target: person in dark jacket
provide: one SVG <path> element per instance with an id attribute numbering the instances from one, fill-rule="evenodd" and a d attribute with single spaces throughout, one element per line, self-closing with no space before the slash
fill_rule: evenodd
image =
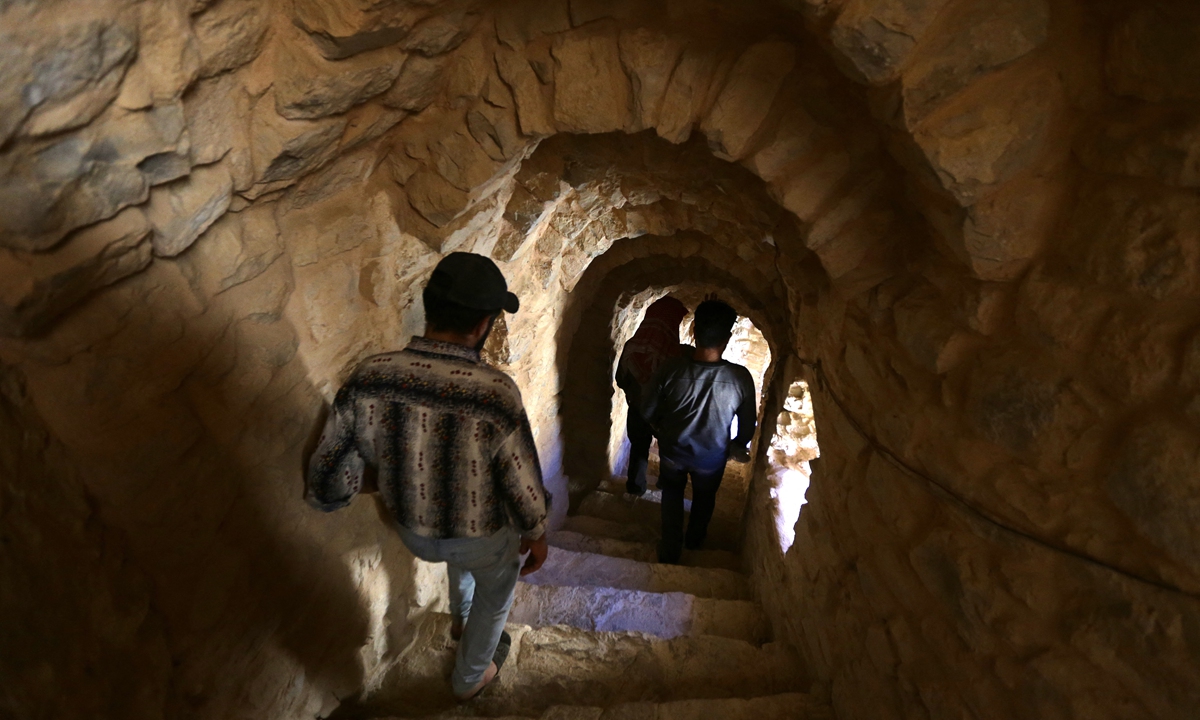
<path id="1" fill-rule="evenodd" d="M 651 304 L 635 334 L 624 346 L 615 375 L 616 384 L 625 392 L 628 407 L 627 420 L 627 434 L 631 445 L 627 474 L 626 491 L 636 496 L 642 496 L 647 490 L 646 473 L 650 448 L 653 437 L 651 428 L 642 416 L 643 389 L 650 383 L 658 369 L 669 360 L 692 352 L 692 347 L 679 344 L 679 325 L 689 310 L 683 303 L 673 297 L 664 297 Z"/>
<path id="2" fill-rule="evenodd" d="M 680 357 L 668 362 L 659 370 L 643 398 L 642 411 L 659 442 L 660 467 L 659 486 L 662 491 L 662 538 L 658 552 L 660 562 L 678 564 L 683 548 L 696 549 L 702 546 L 715 506 L 715 499 L 729 457 L 743 463 L 749 460 L 748 446 L 756 430 L 756 403 L 753 379 L 745 367 L 721 359 L 737 319 L 736 311 L 720 300 L 707 300 L 699 305 L 695 313 L 696 352 L 689 358 Z M 684 534 L 684 492 L 690 475 L 692 483 L 692 506 L 685 539 Z M 738 423 L 737 436 L 731 439 L 733 420 L 736 416 Z"/>

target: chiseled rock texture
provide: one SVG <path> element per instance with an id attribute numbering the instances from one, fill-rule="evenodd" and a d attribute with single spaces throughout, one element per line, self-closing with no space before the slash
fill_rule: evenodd
<path id="1" fill-rule="evenodd" d="M 829 720 L 832 716 L 822 707 L 803 694 L 782 693 L 777 695 L 746 699 L 737 698 L 714 700 L 684 700 L 659 703 L 645 702 L 623 703 L 608 708 L 556 705 L 535 717 L 508 716 L 505 720 L 613 720 L 701 720 L 712 717 L 718 717 L 724 720 L 793 720 L 800 717 L 816 720 Z M 437 716 L 443 720 L 456 720 L 472 717 L 451 712 Z"/>
<path id="2" fill-rule="evenodd" d="M 538 713 L 556 705 L 606 707 L 639 701 L 658 703 L 685 700 L 719 701 L 734 698 L 758 698 L 795 693 L 804 676 L 790 652 L 777 643 L 759 646 L 740 640 L 713 636 L 679 637 L 667 641 L 639 633 L 591 632 L 564 626 L 536 628 L 509 624 L 512 646 L 510 657 L 494 687 L 468 706 L 479 715 L 495 717 Z M 448 636 L 449 617 L 436 615 L 419 625 L 418 648 L 399 662 L 394 672 L 356 713 L 372 717 L 387 717 L 387 708 L 403 708 L 406 713 L 422 716 L 452 708 L 455 703 L 447 685 L 438 682 L 453 667 L 455 650 Z M 795 709 L 807 720 L 810 700 L 794 701 Z"/>
<path id="3" fill-rule="evenodd" d="M 755 458 L 709 549 L 740 553 L 774 639 L 800 653 L 791 670 L 841 718 L 1181 718 L 1200 716 L 1200 13 L 1186 0 L 1087 3 L 1079 0 L 619 0 L 160 0 L 0 1 L 0 618 L 0 716 L 127 719 L 326 718 L 344 699 L 371 696 L 395 667 L 421 668 L 423 682 L 438 682 L 449 651 L 422 645 L 446 602 L 443 572 L 409 557 L 370 497 L 325 517 L 302 501 L 302 459 L 323 407 L 357 362 L 422 332 L 421 286 L 440 257 L 459 249 L 493 256 L 522 300 L 522 312 L 499 321 L 484 354 L 521 385 L 556 506 L 553 525 L 620 543 L 654 542 L 652 520 L 578 512 L 619 469 L 620 407 L 610 378 L 617 351 L 655 297 L 719 292 L 759 329 L 770 349 Z M 772 435 L 801 448 L 784 401 L 795 381 L 808 383 L 820 452 L 790 550 L 781 554 L 773 503 Z M 694 711 L 568 696 L 585 678 L 554 687 L 553 662 L 592 647 L 561 627 L 530 630 L 524 699 L 675 718 Z M 657 659 L 694 651 L 673 681 L 702 689 L 731 638 L 652 640 L 615 635 L 604 641 L 658 679 Z M 645 551 L 599 542 L 554 550 L 637 563 Z M 763 691 L 794 691 L 784 672 Z"/>

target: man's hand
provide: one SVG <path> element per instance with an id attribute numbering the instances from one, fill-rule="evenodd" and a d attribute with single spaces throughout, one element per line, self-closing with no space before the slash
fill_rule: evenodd
<path id="1" fill-rule="evenodd" d="M 744 447 L 733 447 L 730 451 L 730 457 L 735 461 L 741 463 L 746 463 L 750 462 L 750 456 L 748 448 Z"/>
<path id="2" fill-rule="evenodd" d="M 532 540 L 522 537 L 520 543 L 520 554 L 530 553 L 520 571 L 520 576 L 525 576 L 535 572 L 543 566 L 548 554 L 548 546 L 544 535 L 536 540 Z"/>

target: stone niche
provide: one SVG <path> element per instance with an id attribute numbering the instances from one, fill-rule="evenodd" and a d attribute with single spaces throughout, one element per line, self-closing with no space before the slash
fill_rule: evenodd
<path id="1" fill-rule="evenodd" d="M 302 460 L 323 407 L 355 364 L 422 331 L 421 285 L 444 254 L 465 249 L 494 257 L 523 302 L 498 328 L 485 354 L 517 379 L 527 403 L 549 485 L 569 500 L 610 473 L 612 324 L 632 294 L 675 286 L 720 289 L 752 319 L 772 348 L 742 544 L 776 637 L 796 647 L 840 718 L 1195 718 L 1200 712 L 1200 189 L 1197 172 L 1200 22 L 1192 3 L 1053 0 L 756 0 L 752 2 L 426 1 L 56 0 L 0 4 L 0 576 L 0 715 L 19 717 L 326 718 L 343 699 L 370 694 L 409 648 L 422 615 L 445 608 L 444 579 L 406 553 L 370 497 L 323 516 L 302 501 Z M 807 383 L 820 451 L 790 549 L 782 553 L 770 493 L 776 421 L 797 381 Z"/>

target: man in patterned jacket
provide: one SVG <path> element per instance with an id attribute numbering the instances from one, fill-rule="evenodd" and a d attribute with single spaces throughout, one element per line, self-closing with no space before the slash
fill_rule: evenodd
<path id="1" fill-rule="evenodd" d="M 509 376 L 482 363 L 479 353 L 500 311 L 517 312 L 519 304 L 498 267 L 486 256 L 454 252 L 438 263 L 423 293 L 427 332 L 401 351 L 374 356 L 363 361 L 339 392 L 307 473 L 307 497 L 311 505 L 328 512 L 347 505 L 356 493 L 377 491 L 396 520 L 401 539 L 416 556 L 429 562 L 447 562 L 453 619 L 451 634 L 460 641 L 451 684 L 457 697 L 469 700 L 496 677 L 512 643 L 503 629 L 511 606 L 517 577 L 538 570 L 547 556 L 545 532 L 549 503 L 531 430 L 518 388 Z M 522 568 L 519 555 L 530 553 Z"/>

